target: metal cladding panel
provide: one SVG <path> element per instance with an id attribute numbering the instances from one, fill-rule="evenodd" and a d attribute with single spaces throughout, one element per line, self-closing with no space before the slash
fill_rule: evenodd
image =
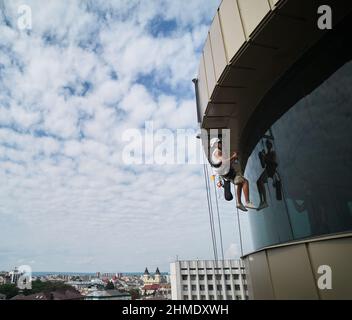
<path id="1" fill-rule="evenodd" d="M 198 79 L 198 88 L 199 98 L 201 117 L 204 115 L 209 99 L 206 76 L 204 64 L 204 58 L 202 54 L 201 58 L 199 70 Z"/>
<path id="2" fill-rule="evenodd" d="M 216 85 L 216 81 L 212 54 L 211 45 L 211 40 L 209 34 L 208 35 L 207 40 L 205 45 L 203 54 L 204 54 L 205 69 L 207 82 L 208 86 L 208 96 L 211 97 L 212 93 L 213 92 Z"/>
<path id="3" fill-rule="evenodd" d="M 238 110 L 238 108 L 236 108 L 236 104 L 213 104 L 211 103 L 208 105 L 207 116 L 227 116 L 227 117 L 231 116 L 234 112 Z"/>
<path id="4" fill-rule="evenodd" d="M 217 13 L 211 26 L 209 35 L 210 34 L 212 53 L 215 71 L 216 82 L 217 81 L 218 81 L 220 77 L 227 65 L 227 61 L 225 51 L 223 39 L 220 22 L 219 15 L 218 13 Z"/>
<path id="5" fill-rule="evenodd" d="M 221 23 L 223 36 L 228 62 L 230 62 L 246 40 L 245 34 L 243 28 L 240 14 L 236 0 L 223 0 L 220 6 L 219 11 L 219 15 Z"/>
<path id="6" fill-rule="evenodd" d="M 317 282 L 320 277 L 322 277 L 321 281 L 323 281 L 325 276 L 327 276 L 326 266 L 331 268 L 331 289 L 325 288 L 319 290 L 319 294 L 322 300 L 341 299 L 352 299 L 352 277 L 351 273 L 352 269 L 352 238 L 348 238 L 334 239 L 310 243 L 308 247 L 312 265 Z M 318 274 L 318 268 L 324 266 L 322 270 Z"/>
<path id="7" fill-rule="evenodd" d="M 246 258 L 246 264 L 247 272 L 249 273 L 248 286 L 250 297 L 252 299 L 260 300 L 261 299 L 275 299 L 270 280 L 270 271 L 268 265 L 265 251 L 261 251 L 253 254 Z"/>
<path id="8" fill-rule="evenodd" d="M 299 244 L 280 248 L 268 249 L 267 251 L 269 267 L 270 268 L 272 283 L 274 290 L 276 299 L 319 299 L 317 288 L 311 267 L 309 258 L 305 244 Z"/>
<path id="9" fill-rule="evenodd" d="M 247 37 L 251 37 L 250 36 L 256 28 L 266 15 L 271 9 L 268 0 L 237 0 L 240 11 L 242 18 L 243 24 L 245 31 Z"/>

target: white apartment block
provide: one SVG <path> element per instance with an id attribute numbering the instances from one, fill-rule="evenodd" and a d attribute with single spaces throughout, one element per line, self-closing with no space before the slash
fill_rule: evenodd
<path id="1" fill-rule="evenodd" d="M 211 260 L 198 260 L 194 261 L 177 261 L 170 264 L 170 277 L 172 296 L 172 300 L 243 300 L 248 299 L 246 272 L 244 264 L 241 260 L 221 260 L 217 261 Z"/>

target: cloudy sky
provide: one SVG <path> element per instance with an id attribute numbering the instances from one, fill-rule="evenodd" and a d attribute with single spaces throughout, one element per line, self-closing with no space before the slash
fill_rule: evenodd
<path id="1" fill-rule="evenodd" d="M 170 262 L 178 255 L 180 259 L 213 259 L 204 185 L 201 165 L 129 165 L 120 160 L 125 143 L 121 134 L 130 128 L 143 128 L 145 121 L 153 121 L 154 128 L 185 128 L 196 129 L 195 101 L 191 79 L 197 74 L 199 58 L 211 20 L 220 0 L 170 0 L 62 1 L 26 1 L 32 11 L 32 29 L 25 31 L 18 28 L 18 7 L 23 1 L 0 1 L 0 269 L 9 269 L 17 265 L 28 264 L 36 271 L 142 271 L 147 266 L 151 269 L 158 267 L 168 272 Z M 234 215 L 234 204 L 220 199 L 224 244 L 227 257 L 233 257 L 238 251 L 237 227 Z"/>

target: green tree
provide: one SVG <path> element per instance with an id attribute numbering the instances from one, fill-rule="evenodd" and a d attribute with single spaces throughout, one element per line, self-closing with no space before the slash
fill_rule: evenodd
<path id="1" fill-rule="evenodd" d="M 140 296 L 140 291 L 137 289 L 130 289 L 129 292 L 131 296 L 131 299 L 134 300 L 140 299 L 141 295 Z"/>
<path id="2" fill-rule="evenodd" d="M 19 290 L 15 284 L 2 284 L 4 285 L 0 285 L 0 293 L 6 295 L 6 299 L 10 299 L 15 296 L 19 293 Z"/>
<path id="3" fill-rule="evenodd" d="M 41 292 L 50 292 L 58 290 L 64 290 L 62 291 L 68 290 L 75 291 L 77 290 L 73 287 L 64 283 L 65 282 L 58 281 L 52 282 L 54 281 L 46 281 L 44 282 L 38 279 L 32 282 L 32 289 L 25 289 L 23 292 L 24 295 L 29 295 Z"/>

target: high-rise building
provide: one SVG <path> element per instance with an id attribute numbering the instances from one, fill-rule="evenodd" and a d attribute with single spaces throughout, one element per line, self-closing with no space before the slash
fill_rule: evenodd
<path id="1" fill-rule="evenodd" d="M 170 277 L 172 296 L 172 300 L 243 300 L 248 299 L 246 273 L 244 263 L 240 260 L 221 260 L 217 261 L 211 260 L 196 260 L 192 261 L 177 261 L 170 264 Z"/>
<path id="2" fill-rule="evenodd" d="M 213 19 L 200 60 L 198 78 L 194 80 L 196 87 L 198 122 L 203 133 L 200 137 L 209 161 L 212 147 L 209 141 L 213 136 L 226 142 L 231 153 L 237 153 L 244 175 L 248 180 L 251 201 L 259 207 L 258 211 L 251 209 L 247 213 L 238 212 L 243 246 L 241 254 L 249 275 L 248 283 L 250 299 L 352 299 L 352 132 L 351 128 L 352 112 L 352 51 L 351 41 L 352 19 L 352 1 L 314 0 L 223 0 Z"/>

